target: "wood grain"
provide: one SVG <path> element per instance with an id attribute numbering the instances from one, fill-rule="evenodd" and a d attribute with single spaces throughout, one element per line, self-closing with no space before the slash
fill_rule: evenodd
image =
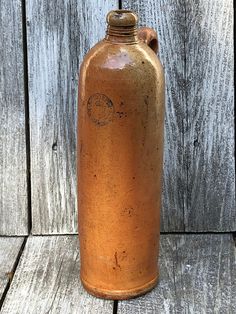
<path id="1" fill-rule="evenodd" d="M 58 1 L 34 0 L 27 2 L 27 10 L 29 82 L 30 121 L 31 137 L 32 213 L 33 223 L 32 230 L 33 234 L 66 233 L 77 233 L 76 179 L 76 156 L 77 74 L 79 66 L 86 52 L 99 40 L 105 35 L 105 16 L 109 10 L 118 6 L 118 1 L 104 1 L 100 0 L 96 1 L 56 0 Z"/>
<path id="2" fill-rule="evenodd" d="M 13 275 L 13 269 L 17 259 L 20 250 L 23 243 L 24 239 L 23 237 L 0 237 L 0 301 L 7 286 L 12 279 Z"/>
<path id="3" fill-rule="evenodd" d="M 206 1 L 202 0 L 195 1 L 189 0 L 186 4 L 186 23 L 187 27 L 186 40 L 186 64 L 187 96 L 186 100 L 187 120 L 185 139 L 185 160 L 187 167 L 187 180 L 188 184 L 187 197 L 187 209 L 185 213 L 185 221 L 186 231 L 236 231 L 235 188 L 234 131 L 234 93 L 233 21 L 233 0 Z"/>
<path id="4" fill-rule="evenodd" d="M 124 1 L 122 7 L 134 10 L 139 16 L 140 26 L 147 26 L 152 27 L 157 30 L 159 46 L 159 55 L 164 68 L 166 83 L 166 103 L 165 124 L 164 161 L 163 190 L 162 212 L 161 219 L 161 230 L 165 232 L 178 231 L 184 231 L 184 222 L 183 217 L 186 204 L 186 172 L 184 168 L 184 130 L 183 126 L 185 122 L 186 115 L 184 106 L 186 95 L 185 82 L 184 78 L 185 64 L 184 36 L 185 32 L 185 4 L 184 0 L 173 1 L 169 0 L 163 0 L 159 1 L 151 0 L 144 1 L 140 0 Z"/>
<path id="5" fill-rule="evenodd" d="M 25 121 L 24 77 L 23 62 L 22 23 L 22 15 L 21 0 L 10 1 L 6 0 L 1 0 L 0 3 L 0 90 L 0 235 L 26 235 L 28 231 L 27 196 L 26 165 Z"/>
<path id="6" fill-rule="evenodd" d="M 202 1 L 182 0 L 177 1 L 165 0 L 158 1 L 152 0 L 145 1 L 141 0 L 129 1 L 124 0 L 123 8 L 130 8 L 139 13 L 141 24 L 151 26 L 157 29 L 159 35 L 160 55 L 166 74 L 166 97 L 165 146 L 162 218 L 162 231 L 232 231 L 236 229 L 235 193 L 234 131 L 233 78 L 233 0 Z"/>
<path id="7" fill-rule="evenodd" d="M 225 234 L 191 235 L 161 235 L 161 241 L 160 264 L 160 281 L 158 286 L 151 292 L 139 298 L 127 301 L 118 302 L 118 314 L 136 314 L 169 313 L 167 314 L 178 313 L 198 314 L 203 313 L 213 314 L 218 313 L 226 313 L 231 314 L 236 312 L 236 250 L 231 234 Z"/>
<path id="8" fill-rule="evenodd" d="M 10 288 L 8 292 L 0 314 L 12 313 L 25 314 L 59 313 L 98 314 L 111 314 L 113 307 L 113 301 L 107 301 L 90 296 L 82 287 L 79 277 L 79 253 L 77 245 L 78 243 L 77 236 L 33 236 L 29 237 Z"/>

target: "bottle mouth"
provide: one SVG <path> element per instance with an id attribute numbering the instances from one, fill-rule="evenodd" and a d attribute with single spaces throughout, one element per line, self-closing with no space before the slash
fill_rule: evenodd
<path id="1" fill-rule="evenodd" d="M 122 10 L 116 10 L 110 11 L 107 15 L 106 20 L 109 26 L 116 27 L 133 27 L 137 25 L 138 19 L 137 15 L 132 11 L 130 10 L 126 10 L 120 9 Z"/>

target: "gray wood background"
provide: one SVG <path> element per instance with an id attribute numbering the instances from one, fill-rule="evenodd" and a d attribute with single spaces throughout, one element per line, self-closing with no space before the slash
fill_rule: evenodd
<path id="1" fill-rule="evenodd" d="M 85 53 L 105 34 L 105 17 L 107 12 L 120 6 L 117 0 L 78 1 L 74 0 L 25 0 L 0 0 L 0 146 L 0 235 L 15 234 L 22 235 L 28 233 L 28 216 L 32 216 L 32 234 L 72 234 L 77 232 L 76 186 L 76 125 L 77 71 Z M 162 221 L 162 231 L 168 232 L 213 231 L 223 232 L 236 230 L 235 189 L 234 132 L 233 91 L 233 0 L 176 0 L 139 0 L 129 1 L 123 0 L 122 6 L 136 11 L 140 17 L 140 25 L 152 26 L 158 31 L 160 47 L 160 57 L 165 69 L 166 83 L 165 153 L 164 164 Z M 28 122 L 25 108 L 29 109 L 30 146 L 27 142 L 27 134 L 25 126 Z M 27 84 L 29 92 L 29 104 L 25 101 L 24 84 Z M 28 63 L 28 79 L 24 71 L 27 67 L 22 56 L 27 53 Z M 30 170 L 31 185 L 27 189 L 27 174 Z M 26 153 L 30 154 L 30 169 L 27 168 Z M 22 30 L 27 27 L 27 43 L 23 37 Z M 31 203 L 27 204 L 27 193 L 31 189 Z M 23 51 L 24 44 L 28 51 Z M 25 9 L 26 19 L 22 13 Z"/>
<path id="2" fill-rule="evenodd" d="M 157 1 L 153 0 L 143 1 L 124 1 L 124 7 L 135 10 L 139 14 L 141 25 L 150 25 L 158 30 L 160 47 L 160 56 L 165 68 L 166 78 L 166 96 L 165 153 L 162 220 L 162 231 L 225 231 L 236 230 L 235 189 L 234 136 L 233 75 L 233 1 L 229 0 L 220 1 L 204 0 L 183 0 L 173 1 L 169 0 Z"/>
<path id="3" fill-rule="evenodd" d="M 21 1 L 0 0 L 0 235 L 23 235 L 28 233 L 27 184 L 26 151 L 25 120 L 24 74 L 23 53 L 22 16 Z"/>
<path id="4" fill-rule="evenodd" d="M 77 233 L 76 182 L 76 154 L 77 74 L 79 66 L 86 52 L 100 39 L 104 36 L 105 26 L 105 13 L 116 7 L 116 2 L 108 0 L 91 1 L 63 0 L 57 1 L 39 0 L 27 1 L 27 25 L 29 76 L 29 93 L 31 144 L 31 171 L 32 193 L 32 215 L 33 221 L 32 230 L 33 234 L 54 233 Z"/>

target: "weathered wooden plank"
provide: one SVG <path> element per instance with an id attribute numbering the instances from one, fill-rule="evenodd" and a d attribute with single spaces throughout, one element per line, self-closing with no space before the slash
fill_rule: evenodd
<path id="1" fill-rule="evenodd" d="M 27 194 L 26 152 L 25 133 L 24 77 L 23 64 L 22 11 L 20 0 L 9 1 L 7 0 L 1 0 L 0 3 L 0 90 L 0 218 L 0 235 L 24 235 L 28 233 Z"/>
<path id="2" fill-rule="evenodd" d="M 184 79 L 185 63 L 184 37 L 185 33 L 185 4 L 184 0 L 173 1 L 169 0 L 163 0 L 159 1 L 151 0 L 144 1 L 140 0 L 129 1 L 125 0 L 121 7 L 131 9 L 138 13 L 140 22 L 140 26 L 147 26 L 152 27 L 157 30 L 158 36 L 160 56 L 161 61 L 164 67 L 166 82 L 166 103 L 165 126 L 164 159 L 163 190 L 162 213 L 161 225 L 162 231 L 184 231 L 184 213 L 186 190 L 186 180 L 185 171 L 183 171 L 184 166 L 183 149 L 184 151 L 183 125 L 186 114 L 184 105 L 185 97 L 185 83 Z"/>
<path id="3" fill-rule="evenodd" d="M 117 1 L 113 0 L 84 1 L 68 0 L 48 1 L 34 0 L 27 1 L 29 78 L 30 125 L 31 131 L 31 156 L 32 210 L 33 226 L 32 230 L 34 234 L 61 233 L 75 233 L 77 229 L 76 184 L 76 126 L 77 104 L 76 100 L 77 88 L 77 73 L 79 66 L 87 50 L 105 35 L 105 19 L 107 11 L 116 7 Z"/>
<path id="4" fill-rule="evenodd" d="M 235 188 L 234 134 L 234 72 L 233 41 L 233 0 L 199 1 L 187 0 L 186 5 L 186 18 L 187 28 L 185 50 L 186 48 L 186 61 L 187 97 L 186 101 L 187 121 L 185 140 L 185 158 L 187 165 L 187 176 L 188 184 L 187 207 L 185 214 L 186 231 L 236 231 Z"/>
<path id="5" fill-rule="evenodd" d="M 162 221 L 162 231 L 231 231 L 236 229 L 235 192 L 234 134 L 233 95 L 233 0 L 202 1 L 182 0 L 177 1 L 165 0 L 157 1 L 151 0 L 145 1 L 141 0 L 129 1 L 124 0 L 123 7 L 133 9 L 141 15 L 141 25 L 149 25 L 157 29 L 159 35 L 160 49 L 160 56 L 165 68 L 167 96 L 166 107 L 164 175 Z"/>
<path id="6" fill-rule="evenodd" d="M 13 275 L 13 273 L 12 272 L 15 264 L 22 245 L 25 238 L 21 237 L 0 237 L 0 301 L 7 286 L 11 280 Z"/>
<path id="7" fill-rule="evenodd" d="M 137 314 L 166 313 L 170 314 L 175 313 L 186 313 L 190 314 L 205 313 L 213 314 L 218 313 L 227 313 L 231 314 L 236 312 L 236 250 L 231 234 L 209 234 L 191 235 L 161 235 L 161 241 L 160 264 L 160 272 L 161 276 L 159 284 L 153 291 L 139 298 L 127 301 L 118 302 L 118 314 Z"/>
<path id="8" fill-rule="evenodd" d="M 100 314 L 112 313 L 113 307 L 113 301 L 107 301 L 90 296 L 82 287 L 79 277 L 79 262 L 80 258 L 79 253 L 77 236 L 33 236 L 29 237 L 9 290 L 2 308 L 1 314 L 12 313 L 14 308 L 14 313 L 23 314 L 59 313 Z"/>

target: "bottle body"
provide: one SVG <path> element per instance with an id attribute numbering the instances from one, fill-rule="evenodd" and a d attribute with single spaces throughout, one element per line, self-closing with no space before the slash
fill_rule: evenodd
<path id="1" fill-rule="evenodd" d="M 130 44 L 115 44 L 104 39 L 92 49 L 85 58 L 80 71 L 78 123 L 78 192 L 79 232 L 81 259 L 81 280 L 86 289 L 91 293 L 97 296 L 113 299 L 124 299 L 139 295 L 151 289 L 156 284 L 158 277 L 158 268 L 157 263 L 159 246 L 161 187 L 163 143 L 164 97 L 164 78 L 161 64 L 154 52 L 145 44 L 141 42 Z"/>

